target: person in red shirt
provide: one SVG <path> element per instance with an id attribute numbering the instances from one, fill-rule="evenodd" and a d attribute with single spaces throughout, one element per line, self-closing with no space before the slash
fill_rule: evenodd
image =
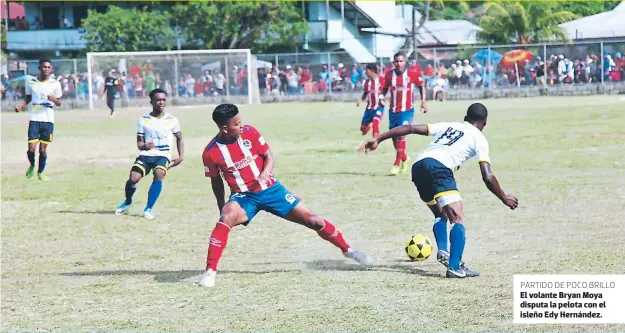
<path id="1" fill-rule="evenodd" d="M 215 108 L 212 117 L 220 131 L 206 147 L 202 155 L 205 173 L 211 180 L 212 187 L 221 216 L 212 232 L 208 249 L 206 270 L 200 282 L 202 287 L 214 287 L 218 262 L 226 245 L 231 228 L 240 224 L 247 226 L 259 211 L 263 210 L 316 231 L 321 238 L 328 241 L 340 249 L 345 257 L 353 259 L 362 265 L 369 265 L 372 261 L 364 252 L 353 249 L 344 239 L 342 234 L 332 223 L 317 215 L 278 182 L 273 173 L 274 158 L 268 144 L 260 133 L 253 127 L 244 123 L 237 107 L 232 104 L 221 104 Z M 222 175 L 230 187 L 231 193 L 229 200 L 225 203 L 225 192 Z"/>
<path id="2" fill-rule="evenodd" d="M 363 94 L 360 100 L 357 103 L 358 108 L 363 101 L 367 101 L 367 106 L 364 112 L 360 129 L 363 135 L 367 134 L 372 127 L 373 129 L 373 137 L 377 137 L 380 133 L 379 127 L 384 111 L 383 101 L 379 97 L 384 83 L 384 79 L 382 76 L 378 76 L 377 71 L 377 64 L 368 64 L 365 71 L 368 79 L 365 82 L 363 86 L 364 87 Z"/>
<path id="3" fill-rule="evenodd" d="M 418 86 L 421 96 L 421 110 L 425 113 L 427 111 L 425 86 L 421 77 L 421 69 L 419 65 L 415 63 L 415 71 L 405 69 L 406 59 L 405 54 L 399 52 L 394 55 L 394 69 L 390 70 L 385 73 L 384 86 L 380 97 L 382 101 L 387 93 L 390 89 L 391 93 L 389 112 L 389 128 L 392 129 L 399 126 L 412 124 L 414 116 L 413 95 L 413 84 Z M 393 138 L 393 143 L 396 150 L 396 159 L 390 171 L 391 175 L 407 172 L 410 160 L 409 156 L 406 153 L 406 142 L 404 136 Z"/>

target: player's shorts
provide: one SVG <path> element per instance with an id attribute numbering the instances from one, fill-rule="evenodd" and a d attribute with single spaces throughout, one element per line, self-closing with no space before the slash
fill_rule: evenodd
<path id="1" fill-rule="evenodd" d="M 361 123 L 363 125 L 367 125 L 373 122 L 373 119 L 376 117 L 380 118 L 383 116 L 384 112 L 384 107 L 381 107 L 377 109 L 366 109 L 364 112 L 363 117 Z"/>
<path id="2" fill-rule="evenodd" d="M 34 121 L 30 121 L 28 129 L 28 143 L 40 142 L 45 144 L 49 144 L 52 142 L 53 136 L 54 123 Z"/>
<path id="3" fill-rule="evenodd" d="M 434 205 L 438 203 L 441 207 L 462 200 L 459 193 L 452 170 L 433 158 L 425 158 L 414 163 L 412 167 L 412 181 L 416 186 L 421 199 L 429 205 Z"/>
<path id="4" fill-rule="evenodd" d="M 139 155 L 133 165 L 131 171 L 135 171 L 139 173 L 144 177 L 148 175 L 152 170 L 161 169 L 167 173 L 170 161 L 167 157 L 157 156 L 147 156 Z"/>
<path id="5" fill-rule="evenodd" d="M 412 123 L 414 116 L 414 108 L 410 108 L 412 109 L 402 112 L 389 112 L 389 129 L 392 129 L 400 126 L 413 124 Z"/>
<path id="6" fill-rule="evenodd" d="M 228 201 L 229 202 L 237 202 L 243 209 L 246 212 L 248 219 L 243 225 L 247 226 L 257 214 L 258 212 L 262 210 L 283 218 L 291 212 L 299 203 L 300 199 L 288 191 L 283 185 L 277 182 L 270 187 L 264 190 L 257 192 L 232 193 Z"/>

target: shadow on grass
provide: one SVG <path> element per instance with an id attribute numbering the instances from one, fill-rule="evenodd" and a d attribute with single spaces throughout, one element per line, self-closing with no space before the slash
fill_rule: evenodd
<path id="1" fill-rule="evenodd" d="M 373 265 L 368 267 L 364 267 L 340 260 L 317 260 L 304 263 L 307 269 L 317 271 L 368 271 L 395 272 L 409 274 L 414 274 L 422 276 L 440 278 L 441 275 L 405 265 L 398 264 L 382 265 Z M 90 271 L 63 273 L 59 274 L 62 276 L 77 277 L 100 276 L 129 276 L 148 275 L 153 276 L 155 281 L 163 283 L 175 283 L 195 276 L 199 279 L 203 271 L 199 270 L 158 271 L 142 270 L 110 270 L 108 271 Z M 258 275 L 284 273 L 301 272 L 301 269 L 270 269 L 268 270 L 219 270 L 220 275 L 228 275 L 251 274 Z"/>
<path id="2" fill-rule="evenodd" d="M 115 211 L 113 210 L 90 211 L 79 211 L 61 210 L 63 211 L 58 211 L 54 213 L 65 214 L 84 214 L 103 215 L 115 215 Z"/>
<path id="3" fill-rule="evenodd" d="M 283 175 L 302 175 L 325 176 L 331 176 L 346 175 L 357 176 L 390 177 L 397 177 L 390 174 L 381 173 L 377 172 L 284 172 Z"/>

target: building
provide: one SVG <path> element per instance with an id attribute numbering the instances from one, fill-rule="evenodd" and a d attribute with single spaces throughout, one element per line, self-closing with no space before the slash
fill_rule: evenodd
<path id="1" fill-rule="evenodd" d="M 558 25 L 564 29 L 571 40 L 585 40 L 602 39 L 604 40 L 625 38 L 625 1 L 623 1 L 612 10 L 594 15 L 588 16 Z"/>
<path id="2" fill-rule="evenodd" d="M 381 57 L 390 57 L 404 42 L 404 38 L 376 33 L 377 29 L 395 33 L 403 33 L 403 24 L 396 16 L 395 1 L 384 1 L 378 2 L 341 0 L 343 1 L 300 2 L 303 13 L 309 24 L 309 31 L 303 39 L 302 49 L 312 52 L 345 51 L 358 62 L 372 62 Z M 111 2 L 107 3 L 91 2 L 22 2 L 24 20 L 7 19 L 7 49 L 21 58 L 37 58 L 43 55 L 52 57 L 77 55 L 79 51 L 85 48 L 85 41 L 81 39 L 80 29 L 82 20 L 86 18 L 90 9 L 100 12 L 105 12 L 110 4 L 128 8 L 139 5 L 135 2 Z M 2 2 L 3 12 L 8 4 L 13 8 L 16 2 Z"/>

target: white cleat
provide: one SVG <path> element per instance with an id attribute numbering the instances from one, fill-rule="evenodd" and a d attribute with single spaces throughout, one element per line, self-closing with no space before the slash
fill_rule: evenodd
<path id="1" fill-rule="evenodd" d="M 211 269 L 207 269 L 203 274 L 201 279 L 199 283 L 199 286 L 211 288 L 209 287 L 214 287 L 215 283 L 216 275 L 217 272 Z"/>
<path id="2" fill-rule="evenodd" d="M 359 250 L 354 250 L 350 247 L 347 252 L 343 253 L 346 258 L 350 258 L 354 260 L 358 263 L 363 266 L 367 266 L 371 265 L 372 261 L 370 257 L 364 252 Z"/>
<path id="3" fill-rule="evenodd" d="M 127 214 L 128 212 L 128 210 L 131 205 L 132 204 L 126 204 L 126 202 L 125 200 L 116 208 L 115 213 L 116 215 Z"/>
<path id="4" fill-rule="evenodd" d="M 155 217 L 152 213 L 151 209 L 145 209 L 143 215 L 144 218 L 151 220 L 155 219 Z"/>

